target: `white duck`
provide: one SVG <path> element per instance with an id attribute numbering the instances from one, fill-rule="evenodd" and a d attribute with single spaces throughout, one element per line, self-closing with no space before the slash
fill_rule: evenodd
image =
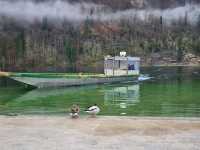
<path id="1" fill-rule="evenodd" d="M 93 106 L 89 107 L 86 111 L 87 113 L 95 117 L 100 111 L 100 109 L 96 104 Z"/>

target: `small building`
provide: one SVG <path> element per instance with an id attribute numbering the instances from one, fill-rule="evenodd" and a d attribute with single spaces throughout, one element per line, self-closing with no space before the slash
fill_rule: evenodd
<path id="1" fill-rule="evenodd" d="M 104 74 L 107 76 L 118 76 L 135 75 L 139 75 L 140 71 L 140 58 L 138 57 L 134 57 L 126 56 L 126 52 L 120 52 L 120 56 L 113 56 L 115 57 L 110 56 L 106 56 L 104 60 Z"/>

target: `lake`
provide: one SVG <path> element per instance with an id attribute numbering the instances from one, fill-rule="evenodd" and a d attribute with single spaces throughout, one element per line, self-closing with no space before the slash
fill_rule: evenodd
<path id="1" fill-rule="evenodd" d="M 21 86 L 11 81 L 6 81 L 1 79 L 0 96 L 0 115 L 19 115 L 21 114 L 26 115 L 30 114 L 39 115 L 64 115 L 69 112 L 69 109 L 72 104 L 78 104 L 81 108 L 81 115 L 85 115 L 84 110 L 89 106 L 96 104 L 102 109 L 100 115 L 111 116 L 160 116 L 193 117 L 200 117 L 200 67 L 149 67 L 147 68 L 142 68 L 141 72 L 144 74 L 148 74 L 154 78 L 150 80 L 138 83 L 131 83 L 110 84 L 63 88 L 51 89 L 42 89 L 28 90 Z"/>

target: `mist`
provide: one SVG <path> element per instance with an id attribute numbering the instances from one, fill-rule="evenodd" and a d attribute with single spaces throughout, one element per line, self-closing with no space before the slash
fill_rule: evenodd
<path id="1" fill-rule="evenodd" d="M 23 1 L 22 0 L 18 1 L 6 1 L 2 0 L 4 1 L 0 1 L 0 15 L 2 16 L 11 17 L 20 21 L 34 22 L 35 20 L 40 21 L 41 21 L 45 18 L 47 18 L 51 20 L 57 20 L 64 21 L 62 20 L 75 21 L 82 21 L 86 19 L 89 15 L 91 9 L 96 9 L 94 8 L 101 7 L 94 4 L 83 3 L 79 3 L 71 4 L 71 3 L 58 0 L 52 1 L 43 2 Z"/>
<path id="2" fill-rule="evenodd" d="M 175 21 L 179 21 L 180 19 L 184 20 L 187 16 L 187 22 L 191 24 L 195 24 L 199 21 L 200 17 L 200 6 L 198 5 L 191 5 L 187 4 L 187 5 L 181 7 L 177 7 L 172 9 L 167 9 L 163 10 L 159 9 L 152 9 L 152 8 L 140 10 L 132 9 L 124 11 L 118 11 L 118 12 L 107 15 L 105 15 L 105 18 L 109 20 L 110 19 L 116 20 L 121 18 L 122 19 L 132 19 L 135 17 L 143 21 L 147 21 L 152 18 L 160 18 L 162 15 L 163 20 L 165 24 L 170 24 Z"/>
<path id="3" fill-rule="evenodd" d="M 52 21 L 63 21 L 65 20 L 73 22 L 81 22 L 87 19 L 97 20 L 102 21 L 107 21 L 111 20 L 116 21 L 121 19 L 125 19 L 130 20 L 136 17 L 141 20 L 145 21 L 151 16 L 159 18 L 161 15 L 166 23 L 170 23 L 176 21 L 187 16 L 188 23 L 194 24 L 198 21 L 200 14 L 200 5 L 188 5 L 171 9 L 164 9 L 166 10 L 156 9 L 132 9 L 121 11 L 116 11 L 114 12 L 106 6 L 93 4 L 94 3 L 70 3 L 66 1 L 57 0 L 53 1 L 44 2 L 22 1 L 23 0 L 15 1 L 8 1 L 0 0 L 0 16 L 4 16 L 8 17 L 13 18 L 18 21 L 25 21 L 31 23 L 35 21 L 41 21 L 45 18 Z"/>

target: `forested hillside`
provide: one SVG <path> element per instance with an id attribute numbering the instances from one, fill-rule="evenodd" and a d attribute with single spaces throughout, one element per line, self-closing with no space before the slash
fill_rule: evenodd
<path id="1" fill-rule="evenodd" d="M 67 3 L 67 7 L 61 9 L 60 1 L 54 5 L 61 10 L 55 9 L 59 12 L 56 17 L 52 10 L 46 11 L 47 8 L 53 8 L 54 4 L 46 6 L 42 4 L 48 0 L 39 0 L 30 4 L 23 5 L 16 3 L 8 3 L 3 0 L 0 0 L 0 7 L 5 9 L 0 9 L 0 70 L 11 71 L 50 71 L 54 72 L 57 71 L 61 72 L 66 71 L 86 71 L 101 72 L 103 67 L 103 59 L 105 55 L 117 55 L 121 50 L 126 51 L 129 55 L 142 57 L 142 65 L 167 65 L 175 63 L 187 64 L 196 64 L 200 63 L 199 57 L 200 53 L 200 13 L 198 5 L 199 0 L 70 0 L 61 4 Z M 29 6 L 33 9 L 30 14 L 29 10 L 21 9 L 20 14 L 14 7 Z M 62 14 L 62 10 L 67 12 L 67 8 L 72 9 L 71 12 Z M 10 0 L 13 2 L 19 2 L 20 1 Z"/>

